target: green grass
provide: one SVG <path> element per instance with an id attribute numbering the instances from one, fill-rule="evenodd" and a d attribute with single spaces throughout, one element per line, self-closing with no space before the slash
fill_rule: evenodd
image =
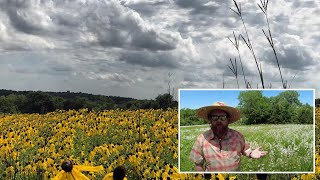
<path id="1" fill-rule="evenodd" d="M 230 128 L 239 131 L 244 135 L 246 142 L 250 144 L 251 148 L 255 148 L 262 146 L 264 151 L 265 150 L 269 152 L 266 156 L 260 159 L 251 159 L 244 156 L 241 157 L 241 167 L 240 171 L 245 172 L 300 172 L 313 171 L 314 147 L 313 139 L 314 135 L 313 129 L 313 125 L 288 124 L 284 125 L 268 125 L 242 125 L 230 126 Z M 207 124 L 202 126 L 198 126 L 180 127 L 180 171 L 185 172 L 194 171 L 194 164 L 188 158 L 192 147 L 198 135 L 210 128 Z"/>

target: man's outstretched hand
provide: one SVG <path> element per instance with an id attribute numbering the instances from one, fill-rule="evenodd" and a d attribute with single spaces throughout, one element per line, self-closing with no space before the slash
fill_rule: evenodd
<path id="1" fill-rule="evenodd" d="M 251 153 L 250 157 L 256 159 L 258 159 L 264 156 L 269 152 L 265 151 L 261 151 L 261 147 L 257 147 L 259 148 L 254 149 Z"/>

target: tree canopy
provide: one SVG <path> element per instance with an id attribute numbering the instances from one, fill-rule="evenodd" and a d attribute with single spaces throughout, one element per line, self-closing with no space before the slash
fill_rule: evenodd
<path id="1" fill-rule="evenodd" d="M 260 124 L 271 123 L 275 124 L 298 123 L 313 123 L 313 107 L 307 104 L 302 104 L 299 99 L 299 95 L 297 91 L 286 91 L 282 92 L 276 96 L 270 97 L 270 98 L 263 96 L 262 91 L 246 91 L 240 93 L 238 97 L 239 101 L 238 107 L 242 114 L 242 121 L 246 124 Z"/>
<path id="2" fill-rule="evenodd" d="M 237 107 L 241 113 L 241 120 L 234 123 L 251 124 L 286 124 L 290 123 L 294 124 L 313 124 L 313 107 L 310 105 L 301 103 L 299 99 L 299 93 L 296 91 L 285 91 L 280 93 L 276 96 L 270 97 L 265 97 L 261 91 L 257 90 L 239 92 L 240 93 L 238 97 L 239 103 Z M 189 125 L 204 124 L 208 122 L 199 119 L 196 115 L 196 109 L 180 109 L 180 125 Z"/>
<path id="3" fill-rule="evenodd" d="M 83 93 L 61 92 L 22 91 L 0 90 L 0 113 L 39 113 L 43 114 L 49 112 L 57 110 L 66 110 L 73 109 L 78 110 L 84 108 L 91 110 L 98 111 L 113 109 L 128 109 L 132 110 L 139 109 L 158 109 L 177 108 L 178 104 L 173 98 L 170 94 L 161 94 L 157 96 L 154 100 L 139 100 L 131 98 L 123 97 L 111 96 L 95 95 Z"/>

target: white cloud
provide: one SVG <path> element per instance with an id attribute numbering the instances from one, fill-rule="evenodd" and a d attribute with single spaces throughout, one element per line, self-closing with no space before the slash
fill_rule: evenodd
<path id="1" fill-rule="evenodd" d="M 53 1 L 29 0 L 24 1 L 14 0 L 0 1 L 0 48 L 1 54 L 0 69 L 10 79 L 0 78 L 0 82 L 3 88 L 24 90 L 37 89 L 61 91 L 71 90 L 112 95 L 152 98 L 161 93 L 167 92 L 168 71 L 176 74 L 172 81 L 172 87 L 179 88 L 222 88 L 223 77 L 227 88 L 237 88 L 234 76 L 227 65 L 230 65 L 229 58 L 238 58 L 238 53 L 226 37 L 233 37 L 232 32 L 246 36 L 240 19 L 229 8 L 235 6 L 231 0 L 210 1 L 206 0 L 156 0 L 152 1 L 142 0 L 79 0 L 67 1 L 63 0 Z M 315 1 L 300 2 L 283 0 L 275 2 L 269 1 L 268 15 L 271 29 L 282 70 L 283 76 L 288 82 L 298 72 L 292 83 L 293 88 L 302 88 L 314 87 L 319 89 L 317 65 L 320 58 L 319 45 L 320 8 Z M 266 20 L 255 2 L 247 0 L 241 0 L 243 15 L 257 58 L 261 60 L 266 86 L 271 82 L 273 87 L 282 87 L 278 69 L 272 50 L 263 34 L 261 29 L 267 29 Z M 241 41 L 240 46 L 240 52 L 247 79 L 255 87 L 260 81 L 256 65 L 248 48 Z M 239 76 L 240 87 L 244 87 L 243 77 Z M 238 72 L 242 74 L 239 63 Z"/>

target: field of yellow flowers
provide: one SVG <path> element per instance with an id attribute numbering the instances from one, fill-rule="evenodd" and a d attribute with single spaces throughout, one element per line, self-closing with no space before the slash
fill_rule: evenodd
<path id="1" fill-rule="evenodd" d="M 148 178 L 167 179 L 168 176 L 172 179 L 203 179 L 203 174 L 179 174 L 177 166 L 178 160 L 178 112 L 176 109 L 162 110 L 138 110 L 134 111 L 124 110 L 113 110 L 98 112 L 91 112 L 84 109 L 79 111 L 58 111 L 42 115 L 36 114 L 24 114 L 0 115 L 0 179 L 50 179 L 57 175 L 61 170 L 61 163 L 66 159 L 71 160 L 73 164 L 78 165 L 96 166 L 103 165 L 103 171 L 94 173 L 90 172 L 84 172 L 85 175 L 91 179 L 101 179 L 119 165 L 126 167 L 128 179 L 144 179 Z M 316 111 L 316 174 L 302 175 L 298 175 L 292 179 L 315 179 L 320 171 L 320 144 L 319 140 L 320 110 L 319 107 Z M 235 179 L 236 175 L 218 174 L 210 179 L 223 179 L 228 176 L 231 179 Z"/>
<path id="2" fill-rule="evenodd" d="M 0 179 L 49 179 L 54 177 L 61 169 L 60 165 L 64 160 L 69 159 L 75 164 L 94 166 L 103 165 L 105 172 L 97 173 L 91 173 L 85 174 L 91 179 L 102 179 L 105 174 L 112 171 L 117 165 L 124 165 L 128 170 L 128 179 L 138 179 L 146 177 L 175 176 L 179 175 L 177 168 L 178 148 L 177 110 L 145 110 L 129 111 L 113 110 L 96 113 L 85 110 L 77 111 L 60 111 L 49 113 L 44 115 L 34 114 L 8 115 L 0 118 L 0 126 L 1 130 L 0 141 Z"/>

